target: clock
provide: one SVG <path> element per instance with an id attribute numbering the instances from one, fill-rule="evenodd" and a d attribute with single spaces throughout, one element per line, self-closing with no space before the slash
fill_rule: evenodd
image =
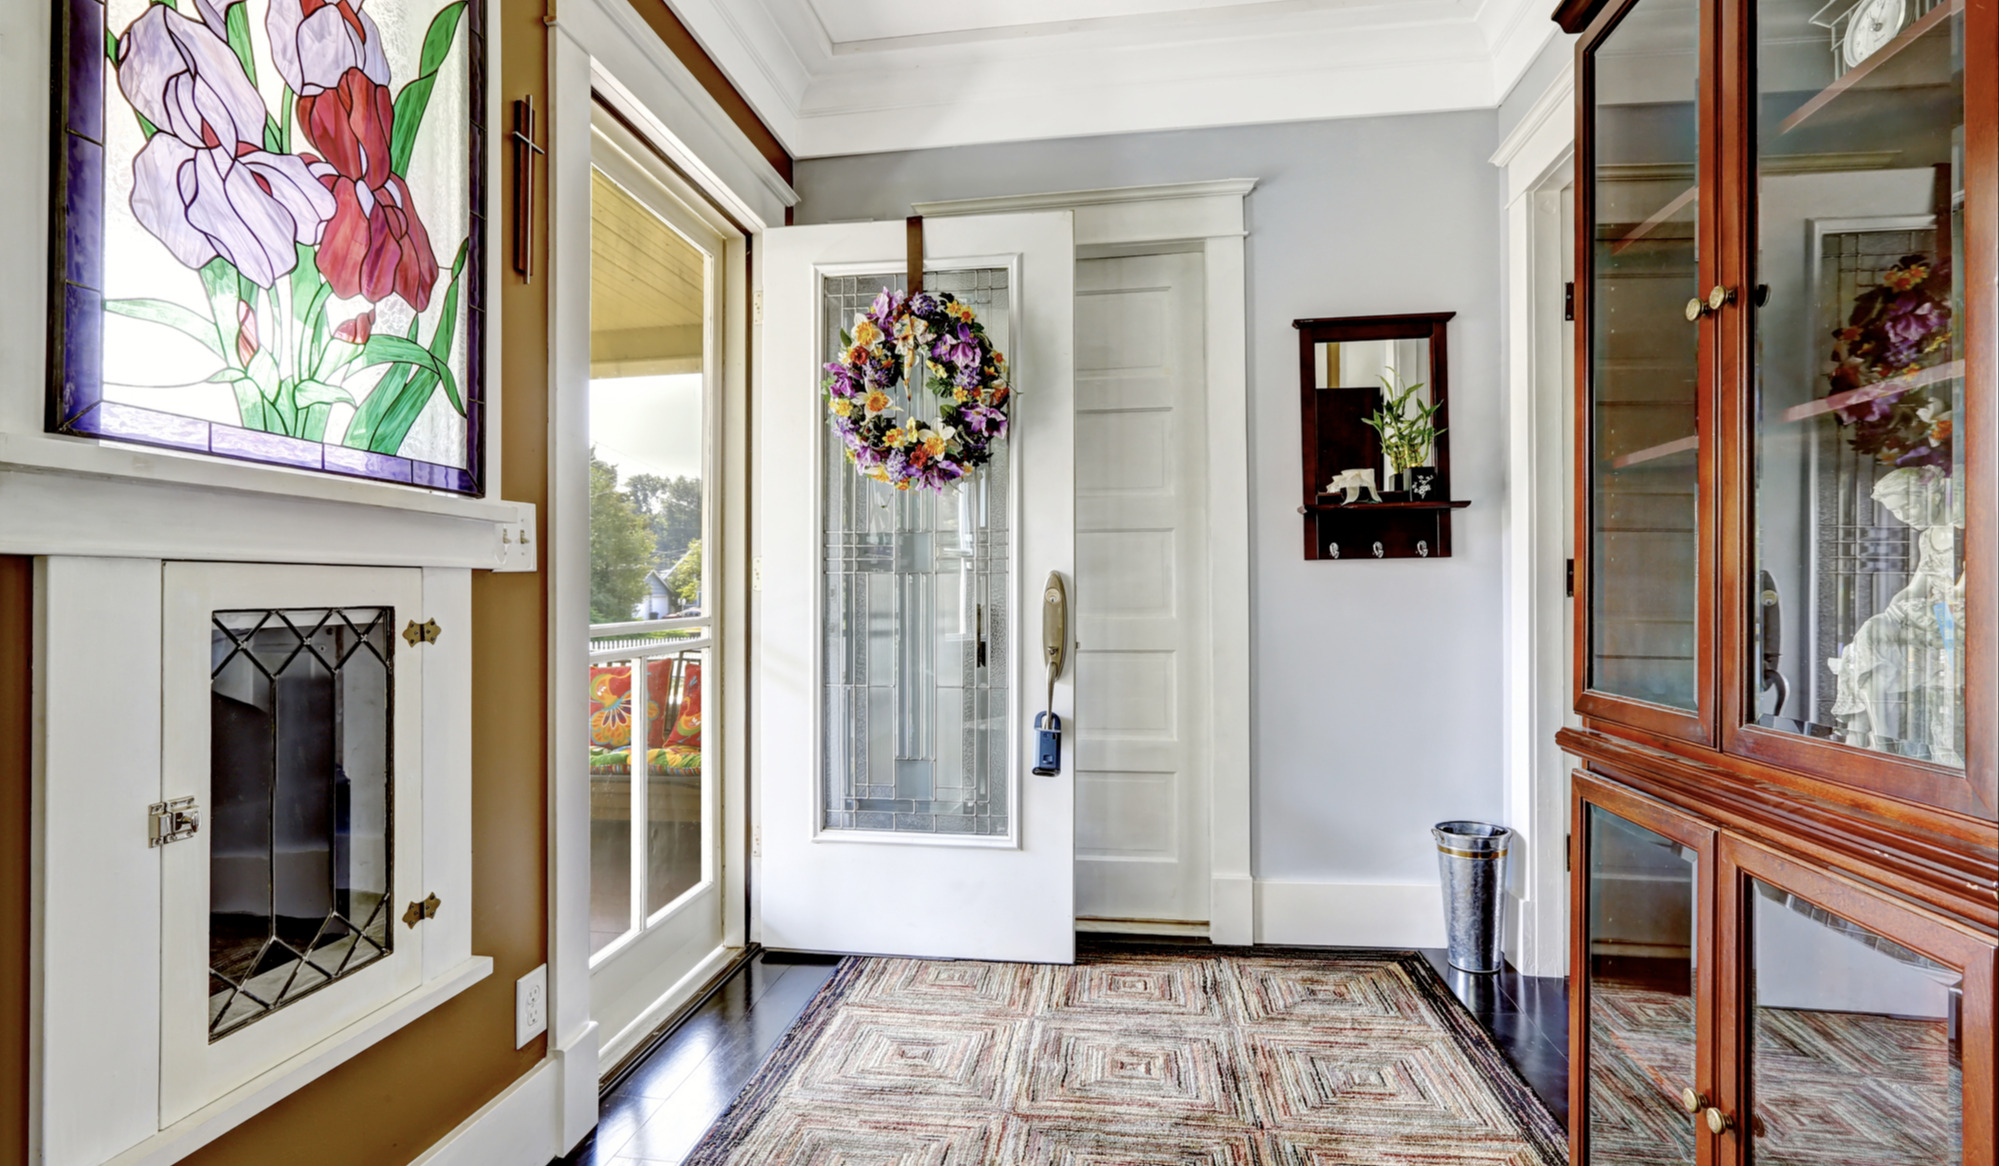
<path id="1" fill-rule="evenodd" d="M 1845 66 L 1849 69 L 1855 67 L 1886 45 L 1901 31 L 1905 18 L 1905 0 L 1859 0 L 1849 12 L 1841 48 Z"/>

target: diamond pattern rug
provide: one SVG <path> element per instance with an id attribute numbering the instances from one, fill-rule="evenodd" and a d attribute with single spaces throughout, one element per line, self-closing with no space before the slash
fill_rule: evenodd
<path id="1" fill-rule="evenodd" d="M 1071 1166 L 1553 1166 L 1566 1163 L 1565 1134 L 1420 957 L 1408 953 L 1271 951 L 1121 946 L 1080 954 L 1076 966 L 873 958 L 849 959 L 691 1156 L 689 1166 L 963 1166 L 982 1163 Z"/>

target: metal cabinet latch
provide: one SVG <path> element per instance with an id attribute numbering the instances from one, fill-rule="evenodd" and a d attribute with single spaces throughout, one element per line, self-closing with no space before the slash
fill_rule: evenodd
<path id="1" fill-rule="evenodd" d="M 151 804 L 149 808 L 150 833 L 149 846 L 154 848 L 193 837 L 200 828 L 199 811 L 194 797 L 189 796 Z"/>
<path id="2" fill-rule="evenodd" d="M 419 922 L 435 916 L 441 904 L 441 900 L 432 892 L 424 900 L 411 902 L 402 918 L 406 926 L 413 929 Z"/>
<path id="3" fill-rule="evenodd" d="M 420 625 L 414 620 L 409 621 L 402 635 L 412 648 L 421 643 L 436 643 L 441 630 L 435 619 L 428 619 Z"/>

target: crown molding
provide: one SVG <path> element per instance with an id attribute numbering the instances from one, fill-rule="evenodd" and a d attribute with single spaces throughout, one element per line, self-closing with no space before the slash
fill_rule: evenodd
<path id="1" fill-rule="evenodd" d="M 1538 0 L 1270 0 L 1139 14 L 963 29 L 926 26 L 915 35 L 834 41 L 810 0 L 672 0 L 676 13 L 795 159 L 1090 135 L 1494 108 L 1555 31 Z"/>

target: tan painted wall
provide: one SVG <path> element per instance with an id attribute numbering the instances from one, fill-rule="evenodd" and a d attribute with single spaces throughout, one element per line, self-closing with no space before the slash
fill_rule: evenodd
<path id="1" fill-rule="evenodd" d="M 494 975 L 185 1160 L 197 1166 L 398 1166 L 423 1151 L 543 1059 L 546 1038 L 513 1048 L 513 983 L 546 959 L 546 573 L 530 574 L 474 574 L 473 951 L 495 959 Z M 32 560 L 0 555 L 0 1166 L 26 1165 L 30 790 L 28 736 Z M 502 284 L 497 322 L 503 346 L 502 497 L 536 504 L 544 526 L 540 546 L 548 547 L 546 281 L 527 284 L 509 273 Z M 489 33 L 489 55 L 501 62 L 504 96 L 512 99 L 531 94 L 547 109 L 547 44 L 543 0 L 502 0 Z M 661 49 L 679 56 L 788 180 L 792 159 L 660 0 L 631 0 L 662 39 Z M 492 247 L 504 246 L 511 228 L 508 188 L 493 192 Z M 536 271 L 547 271 L 545 216 L 535 224 Z M 544 170 L 535 202 L 542 217 L 548 202 Z"/>

